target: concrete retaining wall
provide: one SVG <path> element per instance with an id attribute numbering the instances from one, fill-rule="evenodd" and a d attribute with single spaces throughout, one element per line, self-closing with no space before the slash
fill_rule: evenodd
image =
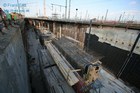
<path id="1" fill-rule="evenodd" d="M 122 30 L 108 30 L 108 31 L 105 29 L 100 30 L 94 29 L 91 33 L 89 43 L 89 51 L 91 52 L 100 54 L 100 55 L 104 57 L 100 60 L 102 63 L 102 65 L 110 71 L 116 76 L 117 76 L 126 59 L 133 44 L 136 39 L 138 31 L 130 30 L 129 30 L 126 32 Z M 140 52 L 139 46 L 140 44 L 140 40 L 139 40 L 129 61 L 127 65 L 124 70 L 124 71 L 120 77 L 120 78 L 134 86 L 135 86 L 138 88 L 140 88 L 140 56 L 139 52 Z M 90 34 L 86 33 L 85 44 L 86 47 L 87 45 L 88 39 L 89 35 Z M 133 35 L 130 34 L 133 33 Z"/>
<path id="2" fill-rule="evenodd" d="M 0 38 L 0 93 L 29 93 L 29 84 L 27 70 L 27 66 L 26 57 L 22 40 L 21 32 L 19 28 L 10 28 L 9 32 L 5 35 Z"/>

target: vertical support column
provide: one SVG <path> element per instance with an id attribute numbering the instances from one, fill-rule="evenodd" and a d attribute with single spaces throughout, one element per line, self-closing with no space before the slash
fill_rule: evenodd
<path id="1" fill-rule="evenodd" d="M 35 26 L 35 21 L 33 19 L 33 26 Z"/>
<path id="2" fill-rule="evenodd" d="M 46 22 L 42 21 L 42 26 L 46 28 L 45 23 Z"/>
<path id="3" fill-rule="evenodd" d="M 43 27 L 43 21 L 41 21 L 41 27 Z"/>
<path id="4" fill-rule="evenodd" d="M 77 40 L 77 31 L 75 31 L 75 38 L 73 39 Z"/>
<path id="5" fill-rule="evenodd" d="M 42 21 L 42 26 L 45 27 L 44 21 Z"/>
<path id="6" fill-rule="evenodd" d="M 39 29 L 40 27 L 40 21 L 38 25 L 39 25 Z"/>
<path id="7" fill-rule="evenodd" d="M 82 43 L 82 49 L 84 49 L 84 45 L 86 34 L 87 28 L 84 28 L 83 30 L 82 41 L 83 45 Z"/>
<path id="8" fill-rule="evenodd" d="M 53 32 L 55 35 L 56 28 L 56 24 L 57 23 L 53 22 Z"/>
<path id="9" fill-rule="evenodd" d="M 65 24 L 64 27 L 63 35 L 66 36 L 67 26 L 67 24 Z"/>
<path id="10" fill-rule="evenodd" d="M 74 36 L 75 34 L 74 39 L 77 40 L 77 31 L 78 27 L 79 26 L 75 25 L 75 29 Z"/>
<path id="11" fill-rule="evenodd" d="M 59 34 L 60 36 L 59 37 L 61 38 L 61 33 L 62 35 L 61 31 L 62 33 L 61 25 L 60 23 L 60 27 L 59 32 L 60 30 Z"/>
<path id="12" fill-rule="evenodd" d="M 49 32 L 50 30 L 50 26 L 48 22 L 47 25 Z"/>
<path id="13" fill-rule="evenodd" d="M 90 38 L 91 34 L 90 36 L 91 32 L 92 22 L 92 18 L 90 21 L 90 25 L 89 30 L 87 43 L 87 52 L 89 50 L 89 46 Z"/>

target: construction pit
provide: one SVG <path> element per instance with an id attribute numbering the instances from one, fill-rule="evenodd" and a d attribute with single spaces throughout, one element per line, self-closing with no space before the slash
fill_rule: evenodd
<path id="1" fill-rule="evenodd" d="M 78 31 L 77 36 L 79 32 L 81 37 L 79 35 L 79 41 L 73 37 L 71 33 L 66 33 L 60 31 L 59 33 L 50 30 L 57 28 L 51 27 L 33 25 L 33 23 L 28 20 L 22 21 L 19 27 L 15 26 L 15 27 L 9 25 L 9 29 L 2 31 L 7 34 L 1 36 L 1 54 L 0 58 L 1 63 L 0 67 L 4 69 L 0 69 L 3 73 L 0 82 L 5 85 L 0 88 L 0 92 L 3 93 L 137 93 L 140 91 L 130 84 L 129 84 L 118 78 L 105 68 L 102 64 L 102 56 L 98 55 L 98 53 L 88 54 L 91 52 L 84 48 L 83 40 L 82 36 L 86 37 L 86 33 Z M 10 79 L 4 77 L 12 77 Z M 7 37 L 6 41 L 3 40 Z M 12 73 L 9 76 L 8 73 Z M 70 29 L 66 31 L 68 32 Z M 10 91 L 12 88 L 12 92 Z"/>

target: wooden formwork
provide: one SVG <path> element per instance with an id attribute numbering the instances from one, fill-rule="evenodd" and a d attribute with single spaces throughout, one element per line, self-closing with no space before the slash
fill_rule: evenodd
<path id="1" fill-rule="evenodd" d="M 66 58 L 74 68 L 79 69 L 84 69 L 86 65 L 91 64 L 98 61 L 99 60 L 90 55 L 85 52 L 79 48 L 77 47 L 79 46 L 77 46 L 70 40 L 64 37 L 61 38 L 57 40 L 53 40 L 53 43 Z"/>

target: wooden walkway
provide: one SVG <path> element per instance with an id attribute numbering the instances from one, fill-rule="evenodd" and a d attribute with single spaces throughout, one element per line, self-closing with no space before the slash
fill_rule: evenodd
<path id="1" fill-rule="evenodd" d="M 68 85 L 68 84 L 59 70 L 55 63 L 53 59 L 46 48 L 42 47 L 37 37 L 37 35 L 32 28 L 28 32 L 28 37 L 29 51 L 28 51 L 32 58 L 34 58 L 34 61 L 33 59 L 31 63 L 30 61 L 30 65 L 29 67 L 30 71 L 30 75 L 32 90 L 33 93 L 75 93 L 72 87 Z"/>
<path id="2" fill-rule="evenodd" d="M 46 85 L 46 87 L 49 93 L 75 93 L 72 87 L 70 86 L 69 85 L 66 81 L 62 74 L 55 63 L 48 50 L 46 49 L 42 49 L 41 51 L 40 49 L 39 56 L 41 64 L 41 68 L 44 79 L 44 81 Z"/>

